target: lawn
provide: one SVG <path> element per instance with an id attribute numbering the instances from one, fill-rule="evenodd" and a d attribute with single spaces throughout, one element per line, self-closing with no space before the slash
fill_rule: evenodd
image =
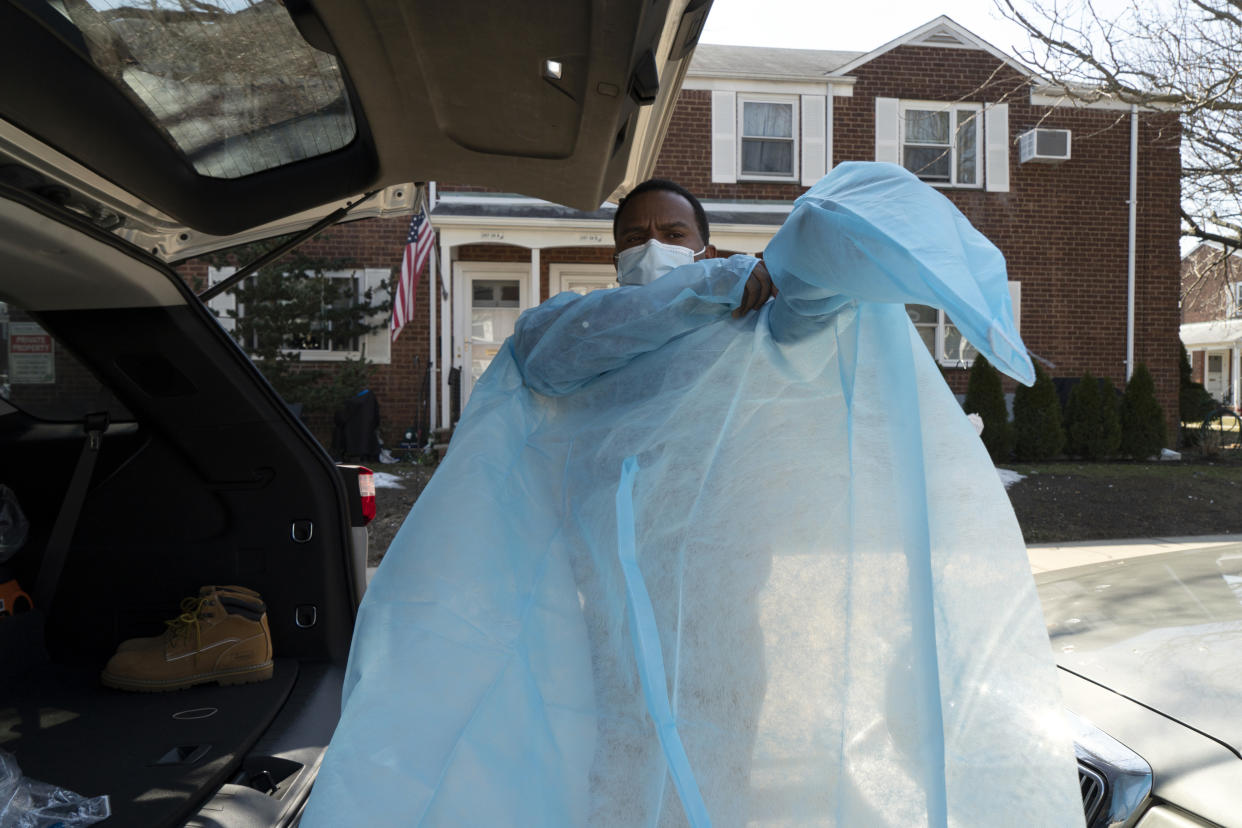
<path id="1" fill-rule="evenodd" d="M 1027 477 L 1009 488 L 1009 494 L 1027 543 L 1231 533 L 1242 533 L 1242 462 L 1232 458 L 1213 461 L 1154 462 L 1150 463 L 1118 462 L 1091 463 L 1070 461 L 1003 466 Z"/>
<path id="2" fill-rule="evenodd" d="M 1227 458 L 1209 462 L 1201 460 L 1151 463 L 1117 462 L 1092 463 L 1071 461 L 1003 466 L 1026 476 L 1008 491 L 1027 543 L 1231 533 L 1242 534 L 1242 459 Z M 378 516 L 370 528 L 370 562 L 377 563 L 431 474 L 431 468 L 405 463 L 371 466 L 400 478 L 401 488 L 382 488 L 377 491 Z"/>

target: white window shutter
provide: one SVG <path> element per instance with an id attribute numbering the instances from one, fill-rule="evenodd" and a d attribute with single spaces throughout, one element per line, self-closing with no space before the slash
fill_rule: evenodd
<path id="1" fill-rule="evenodd" d="M 207 302 L 208 308 L 213 311 L 222 327 L 232 335 L 235 331 L 236 321 L 228 312 L 237 310 L 237 302 L 235 294 L 230 291 L 225 291 Z M 237 268 L 231 267 L 208 269 L 208 286 L 214 285 L 235 273 Z"/>
<path id="2" fill-rule="evenodd" d="M 737 179 L 737 126 L 736 93 L 729 91 L 712 91 L 712 113 L 711 117 L 712 145 L 711 180 L 715 183 L 735 183 Z"/>
<path id="3" fill-rule="evenodd" d="M 899 99 L 876 97 L 875 102 L 875 161 L 900 164 L 899 149 L 900 134 L 899 117 Z"/>
<path id="4" fill-rule="evenodd" d="M 391 317 L 390 313 L 372 315 L 369 319 L 373 324 L 383 324 L 380 328 L 362 338 L 362 355 L 370 362 L 378 364 L 389 364 L 391 360 L 391 338 L 389 325 Z M 388 299 L 389 293 L 381 284 L 384 280 L 395 278 L 389 269 L 367 268 L 362 274 L 361 291 L 372 290 L 372 303 L 380 303 Z"/>
<path id="5" fill-rule="evenodd" d="M 1020 322 L 1021 316 L 1021 282 L 1017 281 L 1009 281 L 1008 285 L 1011 301 L 1015 329 L 1020 332 L 1021 328 Z"/>
<path id="6" fill-rule="evenodd" d="M 813 185 L 827 173 L 827 109 L 825 96 L 801 95 L 801 183 L 805 186 Z"/>
<path id="7" fill-rule="evenodd" d="M 984 109 L 985 177 L 985 189 L 990 192 L 1008 192 L 1010 188 L 1009 181 L 1009 149 L 1008 104 L 993 104 Z"/>

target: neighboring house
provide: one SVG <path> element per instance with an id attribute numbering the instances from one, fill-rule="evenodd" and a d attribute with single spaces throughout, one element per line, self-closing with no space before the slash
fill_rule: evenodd
<path id="1" fill-rule="evenodd" d="M 1087 370 L 1123 383 L 1129 350 L 1153 372 L 1158 398 L 1171 422 L 1176 418 L 1178 373 L 1178 287 L 1172 276 L 1178 261 L 1180 164 L 1178 119 L 1169 113 L 1135 113 L 1118 103 L 1074 104 L 1038 84 L 1025 68 L 944 16 L 868 53 L 702 45 L 694 53 L 653 174 L 678 181 L 702 198 L 711 223 L 712 241 L 722 253 L 761 251 L 791 209 L 793 200 L 836 164 L 854 159 L 901 163 L 943 191 L 1005 255 L 1023 338 L 1054 376 L 1075 377 Z M 386 353 L 377 342 L 366 354 L 383 365 L 375 386 L 389 431 L 398 435 L 429 395 L 435 425 L 451 424 L 521 311 L 563 290 L 586 291 L 614 286 L 610 203 L 586 213 L 526 197 L 440 181 L 431 218 L 439 232 L 439 255 L 420 284 L 415 320 Z M 398 265 L 406 222 L 375 218 L 338 227 L 324 249 L 354 255 L 363 269 Z M 910 316 L 956 392 L 963 393 L 974 352 L 942 312 L 910 306 Z M 1131 126 L 1137 128 L 1136 226 L 1129 227 Z M 1134 253 L 1133 319 L 1128 318 L 1127 262 Z M 426 396 L 419 389 L 429 359 L 436 369 Z"/>
<path id="2" fill-rule="evenodd" d="M 1205 242 L 1198 245 L 1181 261 L 1181 339 L 1191 359 L 1193 380 L 1203 383 L 1212 397 L 1237 409 L 1240 403 L 1242 364 L 1242 254 L 1235 250 L 1225 250 L 1217 245 Z"/>

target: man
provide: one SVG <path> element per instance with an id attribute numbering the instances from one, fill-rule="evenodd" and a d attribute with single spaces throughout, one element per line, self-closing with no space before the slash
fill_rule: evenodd
<path id="1" fill-rule="evenodd" d="M 650 182 L 617 209 L 618 290 L 559 295 L 521 315 L 514 334 L 476 386 L 447 457 L 393 542 L 360 608 L 339 725 L 302 824 L 567 825 L 937 825 L 1082 824 L 1073 752 L 1063 731 L 1049 646 L 1016 520 L 987 455 L 904 312 L 901 302 L 941 306 L 989 360 L 1027 382 L 1032 370 L 1013 324 L 1002 257 L 941 195 L 893 164 L 842 164 L 804 196 L 766 250 L 764 270 L 752 257 L 713 258 L 705 217 L 676 185 Z"/>
<path id="2" fill-rule="evenodd" d="M 674 182 L 662 179 L 651 179 L 640 184 L 619 202 L 613 221 L 614 257 L 621 285 L 642 285 L 662 276 L 676 264 L 716 257 L 717 249 L 709 243 L 709 227 L 705 212 L 699 200 L 687 190 Z M 748 279 L 741 303 L 733 312 L 735 318 L 760 307 L 775 293 L 767 268 L 760 261 Z M 688 260 L 661 258 L 662 249 L 651 246 L 653 242 L 663 246 L 684 248 L 693 252 Z"/>

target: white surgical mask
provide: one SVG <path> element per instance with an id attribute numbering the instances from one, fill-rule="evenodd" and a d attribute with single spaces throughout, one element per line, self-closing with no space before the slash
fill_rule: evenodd
<path id="1" fill-rule="evenodd" d="M 643 285 L 651 282 L 678 267 L 693 262 L 697 256 L 705 252 L 706 247 L 697 252 L 683 246 L 664 244 L 654 238 L 642 245 L 626 249 L 617 254 L 616 259 L 618 274 L 618 280 L 621 285 Z"/>

